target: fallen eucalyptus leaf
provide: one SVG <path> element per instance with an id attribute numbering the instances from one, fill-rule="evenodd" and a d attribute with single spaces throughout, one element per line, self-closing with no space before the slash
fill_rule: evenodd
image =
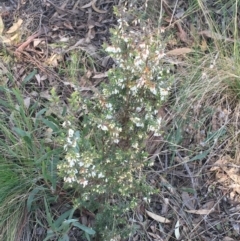
<path id="1" fill-rule="evenodd" d="M 214 209 L 201 209 L 197 210 L 184 210 L 189 213 L 203 215 L 207 215 L 214 211 Z"/>
<path id="2" fill-rule="evenodd" d="M 12 27 L 10 27 L 10 29 L 6 32 L 9 34 L 13 33 L 19 29 L 22 24 L 23 20 L 21 19 L 17 19 L 19 20 L 15 23 L 14 23 Z"/>
<path id="3" fill-rule="evenodd" d="M 180 236 L 180 234 L 179 227 L 180 229 L 180 224 L 179 220 L 178 220 L 175 225 L 175 228 L 174 233 L 177 240 L 179 240 Z"/>
<path id="4" fill-rule="evenodd" d="M 171 50 L 166 53 L 166 55 L 171 56 L 176 56 L 186 54 L 194 51 L 193 50 L 193 49 L 188 48 L 184 47 L 185 48 L 179 48 Z"/>
<path id="5" fill-rule="evenodd" d="M 2 35 L 4 29 L 4 25 L 1 15 L 0 16 L 0 35 Z"/>
<path id="6" fill-rule="evenodd" d="M 168 219 L 164 217 L 158 215 L 146 210 L 147 215 L 157 221 L 161 223 L 169 223 L 172 222 Z"/>

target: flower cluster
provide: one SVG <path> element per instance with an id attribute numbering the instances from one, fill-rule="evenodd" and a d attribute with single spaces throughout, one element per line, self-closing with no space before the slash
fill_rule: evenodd
<path id="1" fill-rule="evenodd" d="M 75 183 L 80 184 L 84 188 L 91 182 L 93 178 L 102 179 L 106 176 L 101 171 L 97 171 L 93 161 L 96 156 L 96 154 L 90 150 L 86 151 L 86 150 L 80 153 L 80 142 L 81 144 L 80 136 L 80 132 L 72 130 L 72 125 L 70 121 L 65 121 L 62 126 L 67 130 L 67 134 L 65 142 L 64 149 L 66 153 L 64 162 L 63 162 L 58 165 L 58 169 L 63 173 L 65 183 L 67 183 L 71 186 Z M 104 180 L 107 182 L 107 179 Z"/>
<path id="2" fill-rule="evenodd" d="M 149 34 L 145 28 L 141 26 L 142 31 L 130 31 L 127 21 L 121 18 L 118 29 L 112 30 L 112 45 L 104 48 L 115 61 L 116 65 L 108 73 L 108 82 L 101 85 L 98 91 L 89 98 L 83 97 L 80 92 L 75 91 L 69 100 L 70 109 L 68 114 L 72 115 L 74 111 L 81 119 L 80 123 L 76 120 L 69 122 L 63 122 L 67 132 L 64 148 L 66 152 L 65 159 L 59 166 L 59 170 L 63 177 L 65 182 L 71 185 L 77 184 L 86 200 L 91 196 L 110 192 L 114 194 L 129 195 L 138 190 L 137 186 L 141 180 L 137 177 L 136 173 L 140 172 L 144 165 L 149 165 L 147 160 L 148 154 L 145 150 L 145 144 L 149 133 L 160 136 L 162 120 L 158 116 L 158 110 L 168 95 L 169 89 L 172 84 L 169 77 L 167 68 L 163 65 L 164 49 L 160 41 L 153 31 Z M 136 23 L 136 28 L 141 24 L 141 20 Z"/>

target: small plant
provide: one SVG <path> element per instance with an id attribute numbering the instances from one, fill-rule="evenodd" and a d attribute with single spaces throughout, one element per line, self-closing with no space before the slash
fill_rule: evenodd
<path id="1" fill-rule="evenodd" d="M 164 51 L 161 41 L 152 32 L 150 33 L 141 21 L 134 21 L 136 27 L 144 30 L 133 32 L 124 18 L 119 17 L 119 28 L 112 30 L 112 46 L 105 46 L 105 50 L 115 59 L 116 66 L 108 72 L 109 82 L 102 85 L 100 89 L 90 98 L 84 98 L 79 92 L 75 91 L 69 100 L 68 118 L 64 121 L 63 126 L 66 134 L 64 148 L 66 152 L 64 160 L 58 165 L 59 173 L 64 179 L 66 186 L 74 188 L 80 196 L 78 204 L 88 208 L 93 207 L 93 211 L 102 209 L 98 202 L 108 202 L 108 198 L 117 195 L 127 198 L 133 195 L 149 195 L 154 191 L 145 185 L 142 170 L 143 166 L 152 165 L 148 160 L 148 154 L 145 150 L 145 146 L 149 133 L 160 136 L 161 120 L 158 116 L 158 109 L 166 98 L 172 81 L 168 76 L 168 68 L 163 66 L 162 59 Z"/>
<path id="2" fill-rule="evenodd" d="M 46 199 L 44 199 L 46 214 L 47 219 L 49 228 L 48 227 L 47 235 L 44 241 L 52 240 L 52 238 L 59 238 L 56 240 L 63 241 L 68 241 L 69 239 L 68 233 L 69 231 L 73 226 L 80 229 L 80 230 L 84 231 L 85 237 L 86 237 L 88 241 L 90 241 L 90 235 L 94 235 L 95 231 L 94 230 L 83 225 L 78 222 L 78 220 L 73 218 L 73 215 L 75 210 L 74 208 L 69 210 L 65 212 L 55 220 L 52 218 L 51 213 L 47 203 Z"/>

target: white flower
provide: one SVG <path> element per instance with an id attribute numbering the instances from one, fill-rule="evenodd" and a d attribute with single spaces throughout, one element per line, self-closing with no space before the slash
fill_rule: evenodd
<path id="1" fill-rule="evenodd" d="M 115 89 L 114 90 L 112 93 L 113 94 L 118 94 L 119 92 L 119 90 Z"/>
<path id="2" fill-rule="evenodd" d="M 141 122 L 140 121 L 140 118 L 136 117 L 132 118 L 131 117 L 131 121 L 136 124 L 137 123 Z"/>
<path id="3" fill-rule="evenodd" d="M 111 103 L 107 103 L 106 106 L 108 108 L 111 110 L 112 110 L 112 104 Z"/>
<path id="4" fill-rule="evenodd" d="M 143 200 L 148 203 L 152 202 L 151 201 L 151 199 L 146 197 L 144 197 Z"/>
<path id="5" fill-rule="evenodd" d="M 150 125 L 148 127 L 148 131 L 155 131 L 156 129 L 154 126 Z"/>
<path id="6" fill-rule="evenodd" d="M 120 79 L 122 78 L 118 79 L 119 84 L 120 83 L 123 83 L 124 81 L 124 79 Z"/>
<path id="7" fill-rule="evenodd" d="M 114 139 L 113 142 L 117 144 L 119 143 L 119 139 Z"/>
<path id="8" fill-rule="evenodd" d="M 104 131 L 108 131 L 108 127 L 105 125 L 99 124 L 98 127 L 99 128 L 103 130 Z"/>
<path id="9" fill-rule="evenodd" d="M 70 126 L 71 124 L 71 122 L 69 121 L 64 121 L 62 125 L 65 129 L 66 126 Z"/>
<path id="10" fill-rule="evenodd" d="M 68 135 L 70 138 L 73 137 L 74 133 L 74 130 L 70 129 L 68 131 Z"/>
<path id="11" fill-rule="evenodd" d="M 150 90 L 155 96 L 157 93 L 156 88 L 155 87 L 151 87 Z"/>
<path id="12" fill-rule="evenodd" d="M 82 180 L 81 179 L 80 184 L 82 184 L 84 188 L 88 183 L 88 181 L 86 180 Z"/>
<path id="13" fill-rule="evenodd" d="M 143 109 L 141 107 L 137 107 L 136 110 L 138 112 L 139 112 Z"/>
<path id="14" fill-rule="evenodd" d="M 84 163 L 80 161 L 79 160 L 78 164 L 80 167 L 84 166 Z"/>
<path id="15" fill-rule="evenodd" d="M 112 119 L 112 115 L 109 115 L 109 113 L 106 117 L 106 119 Z"/>
<path id="16" fill-rule="evenodd" d="M 170 92 L 166 89 L 160 88 L 161 97 L 162 96 L 167 96 L 169 93 Z"/>
<path id="17" fill-rule="evenodd" d="M 90 163 L 86 163 L 85 166 L 87 168 L 88 168 L 92 165 Z"/>
<path id="18" fill-rule="evenodd" d="M 64 181 L 68 183 L 70 183 L 74 182 L 74 178 L 72 177 L 64 177 Z"/>
<path id="19" fill-rule="evenodd" d="M 68 159 L 68 163 L 70 167 L 73 167 L 75 164 L 76 160 L 74 159 Z"/>
<path id="20" fill-rule="evenodd" d="M 132 147 L 137 149 L 138 147 L 138 143 L 137 142 L 133 144 L 132 143 Z"/>
<path id="21" fill-rule="evenodd" d="M 161 133 L 157 132 L 156 133 L 155 131 L 154 136 L 157 137 L 161 136 Z"/>
<path id="22" fill-rule="evenodd" d="M 109 46 L 104 50 L 110 53 L 120 53 L 121 51 L 121 49 L 119 47 Z"/>
<path id="23" fill-rule="evenodd" d="M 157 122 L 160 127 L 162 119 L 160 116 L 158 119 L 157 117 Z"/>
<path id="24" fill-rule="evenodd" d="M 103 173 L 101 172 L 98 174 L 98 178 L 100 178 L 104 177 Z"/>
<path id="25" fill-rule="evenodd" d="M 134 64 L 139 67 L 140 66 L 144 64 L 144 61 L 142 59 L 138 58 L 136 60 L 135 58 Z"/>
<path id="26" fill-rule="evenodd" d="M 137 92 L 137 86 L 135 85 L 131 87 L 130 89 L 132 92 L 134 96 Z"/>
<path id="27" fill-rule="evenodd" d="M 76 147 L 77 146 L 77 142 L 75 138 L 74 141 L 72 143 L 72 147 Z"/>
<path id="28" fill-rule="evenodd" d="M 135 126 L 140 127 L 144 127 L 144 123 L 139 123 L 141 122 L 135 124 L 137 125 Z"/>
<path id="29" fill-rule="evenodd" d="M 73 143 L 71 139 L 72 138 L 67 137 L 67 143 L 70 145 L 74 144 Z"/>

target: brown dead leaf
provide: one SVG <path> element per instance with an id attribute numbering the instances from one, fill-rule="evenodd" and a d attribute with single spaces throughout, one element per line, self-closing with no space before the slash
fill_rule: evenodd
<path id="1" fill-rule="evenodd" d="M 234 191 L 239 194 L 240 194 L 240 185 L 238 184 L 232 184 L 228 186 L 231 190 L 232 187 L 233 191 Z"/>
<path id="2" fill-rule="evenodd" d="M 161 240 L 161 237 L 159 235 L 149 232 L 148 231 L 148 235 L 152 237 L 156 240 Z"/>
<path id="3" fill-rule="evenodd" d="M 26 108 L 27 110 L 29 108 L 31 99 L 30 97 L 26 97 L 24 100 L 24 105 Z"/>
<path id="4" fill-rule="evenodd" d="M 101 10 L 97 8 L 95 4 L 96 4 L 97 0 L 92 0 L 92 6 L 93 10 L 99 13 L 106 13 L 109 11 L 105 10 Z"/>
<path id="5" fill-rule="evenodd" d="M 211 200 L 207 202 L 201 207 L 204 209 L 208 209 L 209 210 L 213 208 L 216 202 L 213 200 Z"/>
<path id="6" fill-rule="evenodd" d="M 34 39 L 33 42 L 33 46 L 36 47 L 44 40 L 40 39 Z"/>
<path id="7" fill-rule="evenodd" d="M 235 240 L 229 237 L 224 237 L 222 241 L 235 241 Z"/>
<path id="8" fill-rule="evenodd" d="M 36 74 L 35 77 L 37 81 L 39 86 L 40 86 L 41 80 L 41 78 L 39 74 Z"/>
<path id="9" fill-rule="evenodd" d="M 14 23 L 12 27 L 10 27 L 10 29 L 6 32 L 9 34 L 16 32 L 20 27 L 22 24 L 23 20 L 21 19 L 17 19 L 19 20 L 15 23 Z"/>
<path id="10" fill-rule="evenodd" d="M 13 43 L 15 41 L 17 43 L 20 41 L 21 35 L 20 33 L 18 33 L 14 34 L 14 35 L 10 37 L 10 39 Z"/>
<path id="11" fill-rule="evenodd" d="M 181 197 L 182 195 L 183 204 L 187 206 L 186 207 L 190 209 L 194 209 L 194 205 L 192 200 L 191 199 L 191 198 L 187 192 L 182 192 L 182 193 Z"/>
<path id="12" fill-rule="evenodd" d="M 227 162 L 227 158 L 223 157 L 222 157 L 214 163 L 213 167 L 211 167 L 210 171 L 215 171 L 219 169 L 224 167 L 225 165 L 226 167 Z"/>
<path id="13" fill-rule="evenodd" d="M 182 42 L 189 44 L 190 43 L 187 33 L 184 31 L 183 30 L 180 24 L 179 23 L 179 27 L 178 24 L 177 23 L 178 28 L 179 28 L 179 33 L 177 33 L 178 36 Z"/>
<path id="14" fill-rule="evenodd" d="M 104 78 L 108 76 L 107 72 L 105 72 L 103 73 L 96 74 L 91 78 L 95 79 Z"/>
<path id="15" fill-rule="evenodd" d="M 157 221 L 161 223 L 170 223 L 171 221 L 170 220 L 166 218 L 153 213 L 149 211 L 145 210 L 148 216 Z"/>
<path id="16" fill-rule="evenodd" d="M 1 15 L 0 16 L 0 35 L 2 35 L 4 29 L 4 25 Z"/>
<path id="17" fill-rule="evenodd" d="M 229 42 L 233 42 L 236 40 L 229 38 L 227 38 L 221 35 L 222 34 L 215 33 L 211 31 L 207 30 L 205 30 L 198 33 L 199 34 L 205 36 L 205 37 L 214 39 L 219 40 L 224 40 Z"/>
<path id="18" fill-rule="evenodd" d="M 81 9 L 85 8 L 88 8 L 92 6 L 92 1 L 86 4 L 79 8 L 83 8 Z"/>
<path id="19" fill-rule="evenodd" d="M 47 128 L 45 131 L 44 136 L 45 136 L 44 141 L 46 143 L 51 143 L 52 142 L 52 138 L 53 130 L 51 128 Z"/>
<path id="20" fill-rule="evenodd" d="M 178 220 L 175 225 L 175 229 L 174 233 L 177 240 L 179 240 L 181 235 L 180 234 L 180 228 L 181 224 L 180 226 L 180 221 Z"/>
<path id="21" fill-rule="evenodd" d="M 9 38 L 4 37 L 6 36 L 1 36 L 1 39 L 2 43 L 9 44 L 11 43 L 11 39 Z"/>
<path id="22" fill-rule="evenodd" d="M 61 61 L 62 59 L 62 55 L 56 54 L 52 54 L 52 56 L 51 56 L 47 59 L 46 63 L 51 66 L 56 67 L 58 66 L 58 61 Z"/>
<path id="23" fill-rule="evenodd" d="M 192 49 L 185 47 L 183 48 L 179 48 L 171 50 L 166 53 L 166 55 L 170 56 L 174 56 L 183 55 L 188 53 L 193 52 L 193 49 Z"/>
<path id="24" fill-rule="evenodd" d="M 74 29 L 72 25 L 71 22 L 66 20 L 63 24 L 65 27 L 71 30 L 75 30 Z"/>
<path id="25" fill-rule="evenodd" d="M 213 209 L 201 209 L 197 210 L 184 210 L 189 213 L 203 215 L 207 215 L 214 211 Z"/>
<path id="26" fill-rule="evenodd" d="M 207 42 L 205 39 L 202 39 L 200 46 L 201 51 L 205 52 L 206 51 L 208 47 Z"/>
<path id="27" fill-rule="evenodd" d="M 161 213 L 163 215 L 167 213 L 169 208 L 169 199 L 168 198 L 164 198 L 164 203 L 163 201 Z"/>
<path id="28" fill-rule="evenodd" d="M 95 38 L 96 33 L 94 29 L 95 28 L 89 28 L 89 30 L 87 34 L 87 38 L 90 39 L 90 40 Z"/>

